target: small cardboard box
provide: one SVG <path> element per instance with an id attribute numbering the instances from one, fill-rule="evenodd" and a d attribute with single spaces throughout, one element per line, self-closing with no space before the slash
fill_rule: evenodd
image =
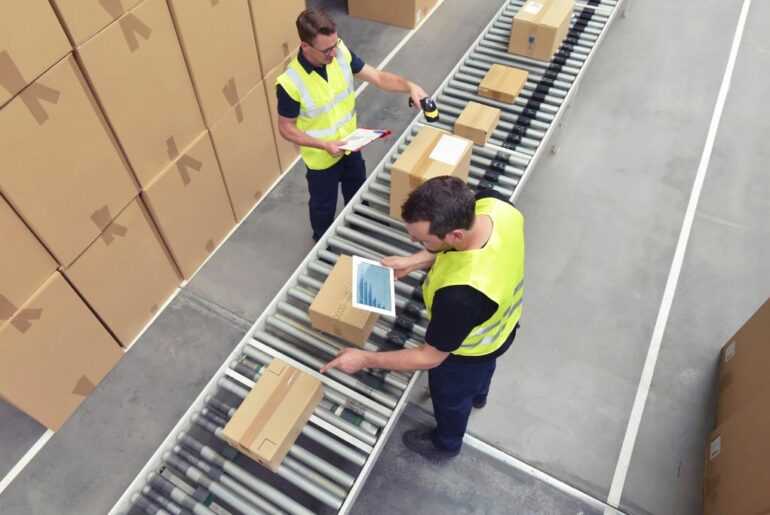
<path id="1" fill-rule="evenodd" d="M 314 328 L 333 335 L 360 346 L 366 343 L 380 314 L 357 308 L 352 307 L 352 258 L 347 255 L 341 255 L 309 309 L 311 324 Z"/>
<path id="2" fill-rule="evenodd" d="M 296 20 L 300 13 L 306 9 L 306 0 L 250 0 L 252 19 L 255 32 L 262 73 L 266 74 L 271 70 L 280 65 L 290 56 L 295 55 L 299 46 L 300 42 L 296 26 Z"/>
<path id="3" fill-rule="evenodd" d="M 120 347 L 72 289 L 62 275 L 56 272 L 17 312 L 11 320 L 0 328 L 0 396 L 44 425 L 56 432 L 124 354 Z"/>
<path id="4" fill-rule="evenodd" d="M 255 38 L 252 26 L 248 2 L 244 0 L 216 2 L 180 0 L 169 0 L 169 5 L 206 124 L 210 128 L 245 96 L 262 78 Z"/>
<path id="5" fill-rule="evenodd" d="M 273 359 L 223 430 L 222 435 L 229 444 L 275 473 L 322 398 L 324 391 L 321 381 L 277 359 Z"/>
<path id="6" fill-rule="evenodd" d="M 124 347 L 128 347 L 180 283 L 181 278 L 172 259 L 138 197 L 105 229 L 99 238 L 63 273 Z"/>
<path id="7" fill-rule="evenodd" d="M 567 34 L 574 7 L 574 0 L 528 0 L 516 14 L 513 19 L 508 52 L 544 61 L 550 61 Z"/>
<path id="8" fill-rule="evenodd" d="M 528 76 L 528 71 L 497 64 L 493 64 L 478 87 L 478 93 L 480 96 L 508 103 L 514 103 L 521 90 L 526 83 Z"/>
<path id="9" fill-rule="evenodd" d="M 0 191 L 61 266 L 69 266 L 86 247 L 97 238 L 114 217 L 129 204 L 138 192 L 127 164 L 73 57 L 68 56 L 54 66 L 0 110 Z"/>
<path id="10" fill-rule="evenodd" d="M 204 131 L 204 124 L 176 33 L 165 0 L 146 0 L 78 48 L 77 55 L 140 185 L 144 188 L 174 160 L 169 151 L 171 145 L 183 150 Z"/>
<path id="11" fill-rule="evenodd" d="M 770 470 L 767 465 L 770 454 L 770 385 L 757 392 L 754 397 L 715 430 L 708 439 L 706 453 L 706 469 L 704 479 L 704 497 L 703 514 L 708 515 L 737 514 L 761 514 L 770 513 Z"/>
<path id="12" fill-rule="evenodd" d="M 426 181 L 437 176 L 450 175 L 466 180 L 468 176 L 473 143 L 469 140 L 445 132 L 429 126 L 424 126 L 392 166 L 391 172 L 390 211 L 390 216 L 401 221 L 401 207 L 411 192 Z"/>
<path id="13" fill-rule="evenodd" d="M 45 0 L 3 0 L 0 4 L 0 108 L 24 88 L 71 51 L 71 46 L 50 4 Z"/>
<path id="14" fill-rule="evenodd" d="M 150 212 L 154 221 L 184 278 L 189 279 L 223 239 L 236 223 L 209 135 L 207 130 L 181 153 L 167 169 L 142 191 L 142 197 Z"/>
<path id="15" fill-rule="evenodd" d="M 143 0 L 51 0 L 53 7 L 58 13 L 73 44 L 77 46 L 106 27 L 142 1 Z"/>
<path id="16" fill-rule="evenodd" d="M 267 74 L 263 82 L 268 102 L 270 115 L 276 147 L 282 172 L 288 171 L 294 161 L 299 155 L 299 146 L 283 138 L 280 133 L 278 127 L 278 103 L 275 89 L 277 77 L 284 72 L 290 61 L 295 57 L 293 53 Z"/>
<path id="17" fill-rule="evenodd" d="M 501 110 L 497 108 L 473 102 L 469 102 L 455 122 L 453 133 L 457 135 L 471 140 L 476 144 L 482 146 L 486 144 L 499 122 Z"/>
<path id="18" fill-rule="evenodd" d="M 735 413 L 741 410 L 743 405 L 749 402 L 760 389 L 770 385 L 770 325 L 770 299 L 768 299 L 735 334 L 723 347 L 720 354 L 719 388 L 718 399 L 717 423 L 721 424 Z"/>
<path id="19" fill-rule="evenodd" d="M 435 4 L 437 0 L 392 0 L 388 2 L 383 2 L 368 0 L 348 0 L 348 14 L 355 17 L 408 28 L 414 28 L 426 17 Z"/>
<path id="20" fill-rule="evenodd" d="M 281 171 L 264 88 L 261 81 L 231 110 L 220 119 L 210 130 L 211 135 L 229 197 L 237 220 L 242 220 L 249 212 L 254 205 L 281 176 Z"/>

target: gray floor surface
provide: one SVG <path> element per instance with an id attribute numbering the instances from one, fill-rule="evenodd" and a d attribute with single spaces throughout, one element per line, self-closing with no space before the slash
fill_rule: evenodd
<path id="1" fill-rule="evenodd" d="M 527 219 L 527 286 L 525 312 L 517 343 L 501 361 L 487 408 L 473 416 L 468 431 L 485 441 L 599 500 L 606 500 L 731 45 L 741 3 L 714 1 L 647 2 L 635 0 L 629 17 L 615 21 L 585 76 L 556 156 L 544 155 L 517 202 Z M 106 513 L 226 357 L 311 248 L 303 168 L 297 164 L 169 306 L 94 393 L 0 497 L 0 514 Z M 667 326 L 620 506 L 629 513 L 679 514 L 700 512 L 704 436 L 713 428 L 716 363 L 718 348 L 770 294 L 770 179 L 762 166 L 768 161 L 770 38 L 763 25 L 770 15 L 770 4 L 753 2 Z M 401 421 L 359 499 L 356 513 L 414 509 L 436 514 L 451 506 L 465 513 L 578 513 L 582 508 L 562 493 L 505 469 L 492 459 L 468 449 L 454 465 L 437 467 L 404 454 L 399 433 L 415 421 L 411 410 Z M 503 2 L 498 0 L 455 0 L 447 0 L 386 67 L 434 91 Z M 345 43 L 368 62 L 378 64 L 408 31 L 344 16 L 344 0 L 321 0 L 308 3 L 325 7 L 338 18 Z M 39 424 L 0 402 L 0 478 L 45 431 Z M 358 99 L 360 123 L 403 131 L 413 117 L 403 95 L 388 95 L 368 87 Z M 497 491 L 508 488 L 511 494 L 477 499 L 475 506 L 441 492 L 476 473 Z M 376 144 L 365 152 L 371 170 L 386 153 L 389 144 Z"/>

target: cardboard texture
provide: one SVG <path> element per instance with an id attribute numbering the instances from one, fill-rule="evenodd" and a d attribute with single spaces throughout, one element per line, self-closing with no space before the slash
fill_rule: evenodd
<path id="1" fill-rule="evenodd" d="M 262 78 L 255 38 L 250 17 L 248 0 L 232 0 L 219 2 L 179 0 L 169 0 L 169 5 L 206 124 L 210 128 L 228 111 L 236 105 Z"/>
<path id="2" fill-rule="evenodd" d="M 127 165 L 73 58 L 68 55 L 0 110 L 0 186 L 0 191 L 60 264 L 66 267 L 95 239 L 112 220 L 138 193 Z"/>
<path id="3" fill-rule="evenodd" d="M 72 43 L 78 46 L 140 3 L 143 0 L 51 0 L 52 5 L 57 12 Z"/>
<path id="4" fill-rule="evenodd" d="M 142 196 L 164 240 L 184 278 L 189 279 L 224 238 L 235 224 L 234 217 L 208 132 L 206 131 L 181 153 L 174 152 L 174 162 L 142 192 Z"/>
<path id="5" fill-rule="evenodd" d="M 264 74 L 281 65 L 288 57 L 296 54 L 300 43 L 296 27 L 296 20 L 300 13 L 306 9 L 306 0 L 249 0 L 261 67 Z"/>
<path id="6" fill-rule="evenodd" d="M 280 177 L 281 172 L 264 88 L 260 81 L 246 96 L 246 97 L 213 126 L 210 131 L 233 210 L 238 221 L 242 220 L 249 212 L 254 205 Z"/>
<path id="7" fill-rule="evenodd" d="M 9 320 L 26 300 L 55 272 L 57 266 L 54 260 L 2 197 L 0 197 L 0 234 L 3 242 L 10 242 L 10 244 L 0 244 L 0 327 Z"/>
<path id="8" fill-rule="evenodd" d="M 185 148 L 205 129 L 200 111 L 165 0 L 146 0 L 78 48 L 77 54 L 88 78 L 141 186 L 146 186 L 170 164 L 167 142 L 172 138 L 178 148 Z"/>
<path id="9" fill-rule="evenodd" d="M 717 423 L 720 424 L 742 409 L 743 405 L 748 403 L 761 388 L 770 385 L 770 330 L 770 299 L 768 299 L 728 341 L 723 347 L 720 354 L 719 388 L 718 399 Z"/>
<path id="10" fill-rule="evenodd" d="M 479 85 L 478 92 L 480 96 L 508 103 L 514 103 L 521 90 L 526 83 L 528 76 L 528 71 L 497 64 L 493 64 Z"/>
<path id="11" fill-rule="evenodd" d="M 508 51 L 511 53 L 549 62 L 562 43 L 569 29 L 570 22 L 574 8 L 574 0 L 528 0 L 519 10 L 513 19 Z"/>
<path id="12" fill-rule="evenodd" d="M 0 396 L 47 427 L 55 431 L 59 429 L 123 355 L 123 351 L 77 295 L 58 271 L 48 280 L 0 331 Z"/>
<path id="13" fill-rule="evenodd" d="M 277 78 L 286 68 L 295 55 L 291 55 L 279 65 L 270 71 L 265 77 L 263 83 L 267 98 L 276 147 L 278 154 L 280 166 L 282 172 L 288 171 L 294 161 L 299 155 L 299 146 L 283 138 L 280 134 L 278 127 L 278 103 L 275 88 L 275 83 Z"/>
<path id="14" fill-rule="evenodd" d="M 467 181 L 472 151 L 472 141 L 468 140 L 428 126 L 424 126 L 394 163 L 391 170 L 391 183 L 390 216 L 401 221 L 401 206 L 413 190 L 431 178 L 443 175 L 451 175 Z M 457 159 L 450 163 L 431 158 L 434 149 L 443 139 L 453 147 L 461 150 Z"/>
<path id="15" fill-rule="evenodd" d="M 222 435 L 229 444 L 274 472 L 276 471 L 322 398 L 324 390 L 321 381 L 274 358 L 267 368 L 263 368 L 262 375 L 223 430 Z"/>
<path id="16" fill-rule="evenodd" d="M 129 346 L 177 287 L 181 280 L 175 265 L 138 197 L 105 229 L 99 238 L 68 268 L 63 273 L 124 347 Z"/>
<path id="17" fill-rule="evenodd" d="M 24 88 L 71 51 L 71 47 L 48 1 L 44 0 L 3 0 L 0 4 L 0 108 Z"/>
<path id="18" fill-rule="evenodd" d="M 500 109 L 470 101 L 456 120 L 453 132 L 457 135 L 469 139 L 478 145 L 485 145 L 499 123 L 501 113 Z"/>
<path id="19" fill-rule="evenodd" d="M 355 17 L 408 28 L 414 28 L 426 17 L 435 4 L 437 0 L 392 0 L 388 2 L 381 2 L 369 0 L 348 0 L 348 14 Z"/>
<path id="20" fill-rule="evenodd" d="M 352 258 L 347 255 L 341 255 L 309 308 L 309 315 L 312 326 L 316 329 L 333 335 L 362 347 L 367 341 L 380 314 L 357 308 L 352 307 Z"/>
<path id="21" fill-rule="evenodd" d="M 708 515 L 761 514 L 770 513 L 770 470 L 767 465 L 770 454 L 770 386 L 766 386 L 755 395 L 752 400 L 717 428 L 708 439 L 706 453 L 706 470 L 704 478 L 704 493 L 703 514 Z"/>

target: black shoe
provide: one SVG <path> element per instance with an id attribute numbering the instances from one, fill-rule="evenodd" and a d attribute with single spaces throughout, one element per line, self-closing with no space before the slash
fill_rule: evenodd
<path id="1" fill-rule="evenodd" d="M 405 445 L 411 450 L 427 458 L 434 460 L 439 460 L 454 457 L 458 455 L 461 450 L 451 451 L 441 449 L 435 446 L 432 441 L 432 431 L 418 430 L 409 430 L 404 432 L 402 438 Z"/>
<path id="2" fill-rule="evenodd" d="M 484 408 L 487 403 L 487 399 L 488 398 L 484 397 L 482 398 L 475 398 L 472 403 L 473 408 L 480 409 Z"/>

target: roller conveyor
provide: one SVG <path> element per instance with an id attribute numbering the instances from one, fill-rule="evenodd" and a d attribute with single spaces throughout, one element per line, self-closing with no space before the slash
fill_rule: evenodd
<path id="1" fill-rule="evenodd" d="M 148 514 L 279 513 L 348 513 L 404 407 L 417 378 L 417 373 L 366 370 L 350 375 L 336 369 L 320 375 L 317 369 L 349 343 L 311 328 L 307 310 L 340 254 L 354 254 L 377 260 L 391 254 L 408 255 L 421 248 L 411 241 L 402 222 L 389 217 L 390 167 L 424 124 L 418 115 L 401 136 L 358 193 L 244 337 L 113 508 L 112 513 Z M 515 200 L 541 154 L 546 150 L 555 151 L 557 135 L 584 72 L 612 21 L 618 16 L 623 0 L 578 0 L 565 41 L 549 63 L 507 53 L 512 18 L 525 0 L 508 0 L 434 95 L 441 116 L 435 127 L 451 131 L 455 121 L 470 100 L 501 109 L 500 121 L 486 146 L 473 146 L 468 183 L 474 188 L 492 188 Z M 324 397 L 275 474 L 228 446 L 221 437 L 222 429 L 273 358 L 279 358 L 323 381 Z M 396 283 L 397 317 L 381 317 L 364 348 L 375 352 L 419 346 L 424 340 L 427 321 L 420 286 L 425 272 L 414 272 Z M 478 96 L 477 87 L 493 63 L 528 70 L 528 80 L 515 103 L 509 104 Z"/>

